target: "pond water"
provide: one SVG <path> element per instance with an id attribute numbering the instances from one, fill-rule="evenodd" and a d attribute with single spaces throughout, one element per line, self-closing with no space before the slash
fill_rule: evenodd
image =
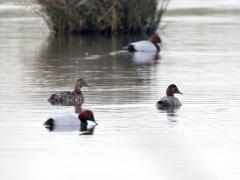
<path id="1" fill-rule="evenodd" d="M 172 1 L 168 15 L 164 18 L 163 29 L 159 31 L 163 41 L 161 56 L 160 60 L 156 61 L 141 55 L 135 57 L 121 51 L 122 47 L 129 42 L 146 38 L 138 36 L 132 37 L 107 38 L 95 36 L 69 37 L 58 37 L 49 36 L 49 31 L 41 18 L 31 12 L 31 7 L 21 7 L 10 5 L 1 5 L 0 10 L 0 94 L 0 179 L 7 180 L 17 179 L 22 180 L 78 179 L 82 178 L 93 179 L 136 179 L 141 180 L 152 179 L 177 180 L 181 179 L 208 180 L 216 180 L 239 179 L 240 152 L 240 120 L 240 90 L 239 86 L 240 72 L 240 30 L 240 4 L 237 0 L 228 2 L 214 0 L 210 3 L 203 1 Z M 42 125 L 47 118 L 64 115 L 74 115 L 74 107 L 52 106 L 47 101 L 49 95 L 55 91 L 72 89 L 74 81 L 79 78 L 84 78 L 90 86 L 83 89 L 85 100 L 83 107 L 92 110 L 99 125 L 95 129 L 94 134 L 87 136 L 79 135 L 79 131 L 75 130 L 49 132 Z M 173 114 L 155 109 L 155 103 L 160 97 L 165 95 L 166 86 L 174 82 L 184 94 L 176 96 L 181 100 L 183 106 Z"/>

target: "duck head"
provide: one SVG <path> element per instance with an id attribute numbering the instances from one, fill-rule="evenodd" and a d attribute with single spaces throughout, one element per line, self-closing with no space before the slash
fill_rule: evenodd
<path id="1" fill-rule="evenodd" d="M 80 127 L 80 131 L 82 132 L 86 132 L 83 134 L 79 134 L 81 135 L 92 135 L 96 125 L 99 125 L 96 122 L 92 111 L 88 110 L 84 110 L 80 112 L 78 117 L 81 122 Z M 88 126 L 88 122 L 86 121 L 92 121 L 94 124 L 89 130 Z M 87 134 L 86 133 L 87 131 Z"/>
<path id="2" fill-rule="evenodd" d="M 87 125 L 88 124 L 87 121 L 91 121 L 95 123 L 97 126 L 97 124 L 94 117 L 93 112 L 90 110 L 84 110 L 80 112 L 78 116 L 78 118 L 81 122 L 83 124 Z"/>
<path id="3" fill-rule="evenodd" d="M 150 36 L 148 40 L 154 44 L 160 44 L 162 42 L 160 37 L 156 34 L 154 34 Z"/>
<path id="4" fill-rule="evenodd" d="M 89 86 L 84 79 L 78 79 L 75 84 L 74 92 L 81 92 L 81 88 L 84 87 L 88 87 Z"/>
<path id="5" fill-rule="evenodd" d="M 175 84 L 170 84 L 172 85 L 169 85 L 166 91 L 167 96 L 174 96 L 175 93 L 182 94 L 183 94 L 183 93 L 179 91 L 179 90 Z"/>

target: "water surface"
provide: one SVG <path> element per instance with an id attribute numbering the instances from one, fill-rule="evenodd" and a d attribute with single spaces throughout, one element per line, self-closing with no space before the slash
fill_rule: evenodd
<path id="1" fill-rule="evenodd" d="M 163 40 L 163 45 L 160 60 L 144 59 L 135 58 L 127 53 L 121 53 L 121 48 L 129 42 L 147 37 L 131 37 L 107 38 L 95 36 L 69 37 L 50 37 L 47 27 L 40 17 L 32 14 L 30 6 L 26 9 L 13 6 L 0 8 L 0 77 L 1 81 L 0 88 L 0 167 L 1 171 L 0 178 L 6 180 L 19 179 L 24 180 L 37 179 L 77 179 L 81 178 L 96 179 L 154 179 L 176 180 L 180 179 L 211 180 L 240 179 L 240 174 L 238 168 L 240 160 L 239 119 L 240 98 L 239 83 L 240 54 L 239 50 L 240 44 L 240 13 L 235 13 L 240 4 L 235 0 L 226 7 L 223 1 L 211 1 L 210 5 L 202 2 L 201 13 L 194 11 L 199 1 L 194 3 L 173 1 L 168 15 L 164 20 L 165 29 L 159 31 Z M 82 90 L 86 100 L 83 107 L 94 111 L 98 124 L 93 136 L 80 136 L 78 131 L 49 132 L 41 126 L 47 118 L 67 114 L 74 115 L 74 107 L 52 106 L 46 101 L 50 94 L 59 90 L 72 90 L 74 81 L 79 78 L 84 78 L 91 86 Z M 165 89 L 170 83 L 175 83 L 184 94 L 177 97 L 183 102 L 183 107 L 173 114 L 157 110 L 154 104 L 160 97 L 165 95 Z M 189 9 L 186 14 L 182 9 Z M 6 10 L 9 14 L 1 13 Z"/>

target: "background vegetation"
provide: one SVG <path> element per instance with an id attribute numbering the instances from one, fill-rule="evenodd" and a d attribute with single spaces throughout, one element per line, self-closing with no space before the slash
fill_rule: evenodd
<path id="1" fill-rule="evenodd" d="M 56 33 L 63 33 L 67 34 L 72 33 L 97 32 L 104 34 L 134 33 L 153 33 L 157 28 L 161 20 L 162 16 L 166 10 L 169 0 L 109 0 L 37 0 L 41 7 L 41 13 L 48 25 L 51 30 Z"/>

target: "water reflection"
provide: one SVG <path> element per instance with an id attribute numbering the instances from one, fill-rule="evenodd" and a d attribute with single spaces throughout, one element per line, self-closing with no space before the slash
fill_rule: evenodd
<path id="1" fill-rule="evenodd" d="M 161 57 L 158 53 L 152 52 L 134 52 L 136 53 L 131 53 L 131 57 L 133 62 L 137 64 L 148 64 L 153 65 L 158 63 L 161 58 Z"/>
<path id="2" fill-rule="evenodd" d="M 179 112 L 180 107 L 170 107 L 166 109 L 162 109 L 160 110 L 159 108 L 159 112 L 162 113 L 166 113 L 167 118 L 169 122 L 177 122 L 178 121 L 177 114 L 178 110 Z"/>
<path id="3" fill-rule="evenodd" d="M 67 58 L 67 59 L 74 60 L 85 60 L 96 59 L 111 55 L 116 55 L 123 52 L 124 51 L 121 51 L 124 44 L 125 44 L 129 41 L 131 41 L 128 36 L 112 37 L 104 37 L 95 35 L 73 36 L 58 36 L 50 35 L 47 40 L 47 44 L 45 44 L 45 49 L 43 46 L 42 55 L 45 56 L 53 56 L 63 60 Z"/>
<path id="4" fill-rule="evenodd" d="M 177 122 L 177 114 L 176 114 L 179 109 L 180 108 L 178 108 L 171 107 L 166 110 L 167 115 L 167 119 L 171 122 Z"/>
<path id="5" fill-rule="evenodd" d="M 97 126 L 88 126 L 81 124 L 80 128 L 80 132 L 79 135 L 93 135 L 94 133 L 95 127 Z"/>
<path id="6" fill-rule="evenodd" d="M 129 41 L 127 37 L 112 38 L 108 38 L 88 36 L 73 36 L 63 37 L 49 36 L 47 40 L 43 45 L 40 52 L 36 58 L 36 61 L 27 68 L 34 69 L 34 73 L 30 75 L 37 79 L 44 79 L 44 83 L 40 86 L 46 86 L 46 91 L 50 94 L 60 90 L 65 90 L 72 86 L 73 79 L 84 78 L 90 85 L 90 87 L 86 88 L 83 93 L 89 96 L 86 101 L 94 99 L 94 102 L 99 103 L 103 102 L 106 103 L 110 100 L 112 100 L 119 104 L 122 100 L 119 95 L 123 96 L 126 100 L 137 99 L 141 100 L 144 98 L 138 91 L 137 86 L 144 85 L 143 91 L 149 91 L 151 88 L 149 78 L 152 73 L 151 69 L 156 66 L 136 66 L 137 62 L 142 63 L 143 59 L 137 60 L 138 56 L 133 60 L 130 53 L 126 52 L 121 52 L 123 46 Z M 158 58 L 153 54 L 149 54 L 144 63 L 151 64 Z M 120 52 L 122 53 L 111 53 L 113 52 Z M 124 94 L 121 93 L 125 90 Z"/>

